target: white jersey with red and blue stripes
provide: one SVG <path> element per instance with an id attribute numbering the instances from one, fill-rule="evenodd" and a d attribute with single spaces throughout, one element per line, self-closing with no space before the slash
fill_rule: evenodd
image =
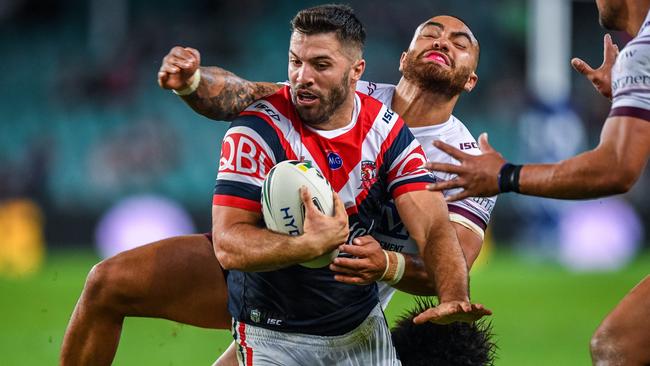
<path id="1" fill-rule="evenodd" d="M 433 146 L 433 141 L 440 140 L 457 148 L 469 154 L 476 155 L 481 153 L 476 141 L 470 132 L 462 122 L 453 115 L 443 123 L 427 126 L 410 128 L 416 139 L 421 143 L 429 161 L 433 161 L 454 164 L 460 164 L 455 159 Z M 381 244 L 383 249 L 410 254 L 419 254 L 419 249 L 416 243 L 411 238 L 400 218 L 392 199 L 384 207 L 382 219 L 373 234 L 374 238 Z M 479 197 L 473 197 L 447 204 L 450 214 L 450 220 L 467 227 L 478 235 L 483 237 L 493 209 L 496 202 L 496 197 L 483 198 Z M 357 83 L 357 91 L 367 94 L 387 105 L 391 105 L 395 90 L 395 85 L 362 81 Z M 380 300 L 385 308 L 396 290 L 394 288 L 384 283 L 379 283 Z M 453 179 L 456 175 L 442 172 L 434 172 L 436 179 L 443 180 Z M 458 188 L 442 192 L 446 196 L 452 196 L 463 189 Z"/>
<path id="2" fill-rule="evenodd" d="M 334 131 L 319 131 L 302 124 L 291 101 L 289 86 L 276 93 L 252 104 L 234 120 L 224 138 L 213 203 L 261 213 L 261 186 L 268 171 L 278 162 L 290 159 L 308 159 L 329 181 L 344 203 L 350 219 L 350 240 L 355 237 L 371 233 L 380 217 L 382 208 L 387 201 L 409 191 L 422 190 L 435 179 L 422 166 L 426 159 L 423 149 L 399 117 L 389 108 L 374 99 L 359 93 L 355 94 L 355 107 L 353 119 L 348 126 Z M 341 335 L 357 327 L 366 317 L 378 301 L 376 285 L 360 286 L 343 284 L 334 280 L 334 274 L 328 268 L 310 269 L 296 265 L 275 271 L 257 273 L 233 271 L 228 274 L 229 311 L 237 321 L 280 331 L 320 335 Z"/>
<path id="3" fill-rule="evenodd" d="M 650 11 L 646 16 L 645 20 L 637 36 L 629 42 L 619 53 L 612 70 L 612 106 L 609 117 L 622 116 L 626 116 L 638 118 L 650 121 Z"/>

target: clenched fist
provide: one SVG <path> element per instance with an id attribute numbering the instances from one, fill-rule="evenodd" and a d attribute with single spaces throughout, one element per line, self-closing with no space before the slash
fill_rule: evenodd
<path id="1" fill-rule="evenodd" d="M 163 58 L 162 64 L 158 73 L 158 82 L 161 88 L 170 89 L 181 90 L 191 85 L 193 77 L 200 64 L 200 54 L 198 50 L 192 48 L 176 46 Z"/>

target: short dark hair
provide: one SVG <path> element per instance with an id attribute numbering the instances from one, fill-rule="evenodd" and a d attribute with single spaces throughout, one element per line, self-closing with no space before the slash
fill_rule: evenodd
<path id="1" fill-rule="evenodd" d="M 420 325 L 415 325 L 412 320 L 417 315 L 427 309 L 437 305 L 432 298 L 416 298 L 416 306 L 410 311 L 403 315 L 392 330 L 392 340 L 403 366 L 418 366 L 433 365 L 456 366 L 480 366 L 493 365 L 495 357 L 496 345 L 491 339 L 492 335 L 491 323 L 483 321 L 471 323 L 462 323 L 458 322 L 446 325 L 428 323 Z"/>
<path id="2" fill-rule="evenodd" d="M 364 46 L 366 35 L 364 26 L 354 13 L 353 9 L 347 5 L 337 4 L 327 4 L 313 7 L 299 11 L 291 22 L 291 28 L 292 32 L 298 32 L 309 35 L 334 32 L 341 43 L 345 45 L 353 46 L 362 52 Z"/>

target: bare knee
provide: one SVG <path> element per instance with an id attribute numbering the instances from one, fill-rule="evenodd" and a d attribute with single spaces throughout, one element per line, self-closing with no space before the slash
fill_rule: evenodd
<path id="1" fill-rule="evenodd" d="M 592 361 L 594 365 L 602 365 L 607 359 L 610 353 L 609 346 L 611 341 L 608 336 L 606 331 L 600 326 L 593 335 L 590 342 L 590 350 Z"/>
<path id="2" fill-rule="evenodd" d="M 623 365 L 626 361 L 628 353 L 624 331 L 613 325 L 606 319 L 598 328 L 592 337 L 590 343 L 590 350 L 593 364 L 597 366 L 606 366 Z"/>
<path id="3" fill-rule="evenodd" d="M 81 299 L 84 307 L 88 310 L 116 310 L 122 307 L 126 302 L 127 297 L 124 291 L 123 280 L 123 272 L 121 271 L 120 260 L 113 257 L 100 262 L 93 266 L 88 275 L 85 283 Z"/>

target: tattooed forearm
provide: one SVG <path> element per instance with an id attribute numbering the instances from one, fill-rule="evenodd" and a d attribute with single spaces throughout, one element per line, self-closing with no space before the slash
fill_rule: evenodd
<path id="1" fill-rule="evenodd" d="M 274 93 L 281 88 L 281 85 L 265 82 L 250 82 L 226 70 L 216 67 L 201 67 L 201 81 L 197 90 L 192 94 L 182 97 L 189 106 L 198 113 L 215 120 L 219 120 L 228 121 L 233 119 L 250 104 L 256 100 Z"/>

